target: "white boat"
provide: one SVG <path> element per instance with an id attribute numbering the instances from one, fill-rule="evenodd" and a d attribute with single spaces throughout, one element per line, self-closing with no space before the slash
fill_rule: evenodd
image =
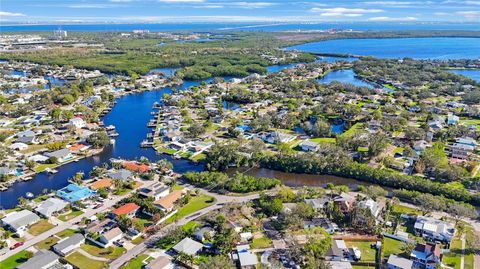
<path id="1" fill-rule="evenodd" d="M 113 145 L 114 145 L 116 141 L 114 141 L 116 140 L 112 138 L 111 140 L 110 138 L 110 144 Z"/>
<path id="2" fill-rule="evenodd" d="M 26 197 L 30 199 L 34 197 L 34 194 L 30 192 L 27 192 L 26 195 Z"/>

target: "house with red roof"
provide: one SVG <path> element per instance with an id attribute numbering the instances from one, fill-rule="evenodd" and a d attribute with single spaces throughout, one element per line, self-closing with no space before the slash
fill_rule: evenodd
<path id="1" fill-rule="evenodd" d="M 148 172 L 151 170 L 150 166 L 149 166 L 145 164 L 133 162 L 124 162 L 123 165 L 124 168 L 131 171 L 135 172 L 144 173 Z"/>
<path id="2" fill-rule="evenodd" d="M 134 203 L 127 203 L 117 208 L 111 212 L 112 217 L 114 217 L 114 218 L 121 215 L 125 215 L 128 217 L 134 217 L 139 209 L 140 209 L 140 206 Z"/>

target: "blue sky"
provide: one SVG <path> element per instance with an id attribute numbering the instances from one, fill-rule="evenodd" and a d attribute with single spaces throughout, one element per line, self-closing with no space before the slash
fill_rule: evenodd
<path id="1" fill-rule="evenodd" d="M 366 21 L 375 22 L 409 21 L 480 22 L 480 0 L 433 0 L 429 1 L 415 0 L 343 0 L 315 1 L 307 0 L 301 1 L 291 0 L 241 0 L 237 1 L 215 0 L 0 0 L 0 22 L 139 22 L 286 22 Z"/>

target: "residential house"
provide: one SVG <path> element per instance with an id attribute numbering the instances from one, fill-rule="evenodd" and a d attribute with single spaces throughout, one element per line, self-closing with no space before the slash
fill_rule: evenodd
<path id="1" fill-rule="evenodd" d="M 240 266 L 241 269 L 255 269 L 258 263 L 258 259 L 257 255 L 251 252 L 250 249 L 249 245 L 239 245 L 241 246 L 237 246 L 237 253 Z"/>
<path id="2" fill-rule="evenodd" d="M 108 189 L 112 187 L 113 185 L 113 180 L 108 178 L 104 178 L 96 181 L 90 186 L 91 189 L 96 190 L 105 188 Z"/>
<path id="3" fill-rule="evenodd" d="M 123 181 L 128 180 L 131 178 L 132 178 L 133 174 L 131 171 L 125 169 L 121 169 L 119 170 L 113 171 L 109 171 L 107 174 L 108 177 L 112 179 L 116 179 L 123 180 Z"/>
<path id="4" fill-rule="evenodd" d="M 340 230 L 337 224 L 330 221 L 329 219 L 325 218 L 314 218 L 311 220 L 304 221 L 304 228 L 306 229 L 308 228 L 321 227 L 326 230 L 329 234 L 332 234 Z"/>
<path id="5" fill-rule="evenodd" d="M 338 205 L 340 209 L 344 212 L 348 212 L 352 209 L 356 199 L 352 196 L 347 193 L 343 193 L 343 191 L 341 194 L 333 198 L 333 202 L 337 205 Z"/>
<path id="6" fill-rule="evenodd" d="M 65 162 L 72 159 L 74 157 L 68 149 L 61 149 L 56 151 L 45 153 L 45 156 L 49 158 L 56 158 L 57 161 L 61 163 L 61 162 Z"/>
<path id="7" fill-rule="evenodd" d="M 39 204 L 35 209 L 35 211 L 46 218 L 50 218 L 54 213 L 60 212 L 69 204 L 65 201 L 57 198 L 51 197 L 44 201 Z"/>
<path id="8" fill-rule="evenodd" d="M 2 225 L 7 227 L 11 230 L 16 233 L 20 236 L 23 236 L 24 232 L 26 232 L 29 226 L 39 221 L 40 217 L 34 213 L 30 211 L 25 209 L 25 210 L 14 212 L 8 214 L 3 218 L 1 220 Z"/>
<path id="9" fill-rule="evenodd" d="M 436 269 L 439 262 L 441 262 L 441 253 L 440 244 L 425 243 L 427 244 L 417 244 L 415 248 L 411 253 L 410 257 L 414 262 L 415 267 L 422 267 L 428 269 Z"/>
<path id="10" fill-rule="evenodd" d="M 86 122 L 82 119 L 77 117 L 75 118 L 70 119 L 68 124 L 75 127 L 76 129 L 80 129 L 86 127 Z"/>
<path id="11" fill-rule="evenodd" d="M 111 217 L 114 219 L 119 216 L 122 215 L 124 215 L 130 218 L 134 217 L 139 209 L 140 209 L 140 206 L 132 202 L 131 203 L 127 203 L 117 208 L 110 213 Z"/>
<path id="12" fill-rule="evenodd" d="M 353 269 L 353 268 L 350 262 L 346 261 L 330 261 L 328 262 L 331 267 L 331 269 Z"/>
<path id="13" fill-rule="evenodd" d="M 211 227 L 207 226 L 205 226 L 195 232 L 194 234 L 194 238 L 198 241 L 202 242 L 208 239 L 208 238 L 212 238 L 215 234 L 215 230 Z"/>
<path id="14" fill-rule="evenodd" d="M 55 269 L 64 268 L 64 267 L 59 261 L 59 256 L 57 256 L 54 252 L 47 250 L 42 249 L 35 253 L 35 255 L 27 261 L 17 266 L 16 269 Z"/>
<path id="15" fill-rule="evenodd" d="M 430 240 L 441 241 L 450 243 L 453 238 L 455 233 L 455 228 L 454 224 L 444 221 L 435 219 L 435 218 L 423 216 L 418 216 L 415 223 L 414 228 L 416 233 Z"/>
<path id="16" fill-rule="evenodd" d="M 299 146 L 301 147 L 302 151 L 309 152 L 314 152 L 318 150 L 319 149 L 319 145 L 317 143 L 310 141 L 302 141 Z"/>
<path id="17" fill-rule="evenodd" d="M 451 114 L 450 113 L 447 117 L 447 124 L 450 125 L 455 125 L 459 123 L 460 118 L 458 116 Z"/>
<path id="18" fill-rule="evenodd" d="M 322 197 L 324 198 L 306 199 L 304 201 L 305 203 L 311 206 L 314 210 L 319 211 L 324 210 L 328 205 L 329 200 L 330 202 L 330 198 L 328 197 Z"/>
<path id="19" fill-rule="evenodd" d="M 66 256 L 75 250 L 79 248 L 84 242 L 85 244 L 85 239 L 83 235 L 77 233 L 67 238 L 62 239 L 55 244 L 52 248 L 56 253 L 62 256 Z"/>
<path id="20" fill-rule="evenodd" d="M 164 197 L 160 198 L 160 199 L 155 201 L 154 203 L 157 207 L 166 212 L 170 212 L 174 208 L 175 204 L 183 195 L 183 191 L 179 190 L 176 190 Z"/>
<path id="21" fill-rule="evenodd" d="M 9 146 L 10 149 L 19 151 L 24 150 L 26 150 L 28 147 L 28 145 L 24 143 L 18 142 L 14 143 Z"/>
<path id="22" fill-rule="evenodd" d="M 391 254 L 388 259 L 387 264 L 387 268 L 390 269 L 412 269 L 413 267 L 413 261 L 408 259 L 404 258 Z"/>
<path id="23" fill-rule="evenodd" d="M 358 207 L 361 208 L 369 210 L 375 219 L 379 219 L 378 218 L 381 212 L 381 208 L 379 206 L 377 202 L 376 202 L 372 199 L 368 199 L 358 202 Z"/>
<path id="24" fill-rule="evenodd" d="M 143 268 L 147 269 L 173 269 L 175 266 L 167 256 L 160 256 L 158 257 L 149 263 Z"/>
<path id="25" fill-rule="evenodd" d="M 158 182 L 149 187 L 140 189 L 139 194 L 144 197 L 148 198 L 151 197 L 155 200 L 159 200 L 160 198 L 165 197 L 170 193 L 170 187 L 163 184 L 164 183 Z"/>
<path id="26" fill-rule="evenodd" d="M 341 240 L 333 240 L 332 245 L 329 251 L 325 254 L 325 259 L 331 261 L 342 261 L 346 260 L 346 257 L 348 253 L 348 248 L 346 245 L 345 241 Z"/>
<path id="27" fill-rule="evenodd" d="M 98 241 L 101 243 L 99 245 L 97 241 L 97 244 L 104 248 L 106 248 L 112 245 L 113 243 L 114 242 L 120 240 L 123 236 L 123 232 L 117 227 L 105 232 L 100 236 Z"/>
<path id="28" fill-rule="evenodd" d="M 75 184 L 70 184 L 65 187 L 59 190 L 57 190 L 56 195 L 61 198 L 71 203 L 84 200 L 89 198 L 95 195 L 96 193 L 97 192 L 91 190 L 87 187 L 82 186 Z"/>
<path id="29" fill-rule="evenodd" d="M 296 138 L 295 136 L 279 132 L 271 132 L 263 136 L 263 140 L 268 143 L 273 144 L 284 143 L 288 143 L 292 141 Z"/>
<path id="30" fill-rule="evenodd" d="M 451 155 L 453 158 L 464 159 L 468 159 L 470 156 L 475 150 L 478 145 L 478 143 L 473 139 L 468 137 L 465 137 L 461 138 L 457 138 L 455 143 L 454 144 L 450 146 L 451 151 Z"/>
<path id="31" fill-rule="evenodd" d="M 194 256 L 203 249 L 204 245 L 187 237 L 186 237 L 178 243 L 172 248 L 176 253 L 183 253 L 188 255 L 192 255 Z"/>
<path id="32" fill-rule="evenodd" d="M 427 141 L 423 140 L 418 140 L 420 141 L 416 141 L 413 146 L 413 149 L 419 153 L 423 152 L 429 144 Z"/>

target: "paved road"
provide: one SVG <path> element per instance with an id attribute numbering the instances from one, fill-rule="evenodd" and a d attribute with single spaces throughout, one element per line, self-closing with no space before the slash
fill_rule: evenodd
<path id="1" fill-rule="evenodd" d="M 240 203 L 249 201 L 257 198 L 260 196 L 257 194 L 245 196 L 230 196 L 222 195 L 210 192 L 203 190 L 200 191 L 207 195 L 214 197 L 216 200 L 216 204 L 202 209 L 186 216 L 164 227 L 158 232 L 147 240 L 139 244 L 112 262 L 109 266 L 110 269 L 118 269 L 129 261 L 142 253 L 147 250 L 148 245 L 152 244 L 158 240 L 161 233 L 173 227 L 181 226 L 185 225 L 188 221 L 194 220 L 204 215 L 213 210 L 221 208 L 225 203 L 234 202 L 238 202 Z M 189 185 L 183 185 L 183 186 L 194 189 Z"/>
<path id="2" fill-rule="evenodd" d="M 462 234 L 461 237 L 462 249 L 461 258 L 460 269 L 464 269 L 465 252 L 466 243 L 465 238 L 465 234 Z"/>
<path id="3" fill-rule="evenodd" d="M 95 209 L 89 209 L 84 213 L 66 222 L 59 224 L 55 227 L 41 234 L 36 236 L 29 240 L 25 241 L 24 245 L 13 250 L 6 249 L 0 252 L 0 262 L 22 251 L 27 249 L 32 246 L 56 234 L 72 227 L 74 223 L 79 222 L 84 218 L 88 218 L 96 214 L 110 209 L 121 200 L 130 195 L 130 193 L 120 196 L 116 197 L 111 200 L 105 200 L 103 206 L 99 208 Z M 144 187 L 147 187 L 156 182 L 153 181 L 144 183 Z"/>

